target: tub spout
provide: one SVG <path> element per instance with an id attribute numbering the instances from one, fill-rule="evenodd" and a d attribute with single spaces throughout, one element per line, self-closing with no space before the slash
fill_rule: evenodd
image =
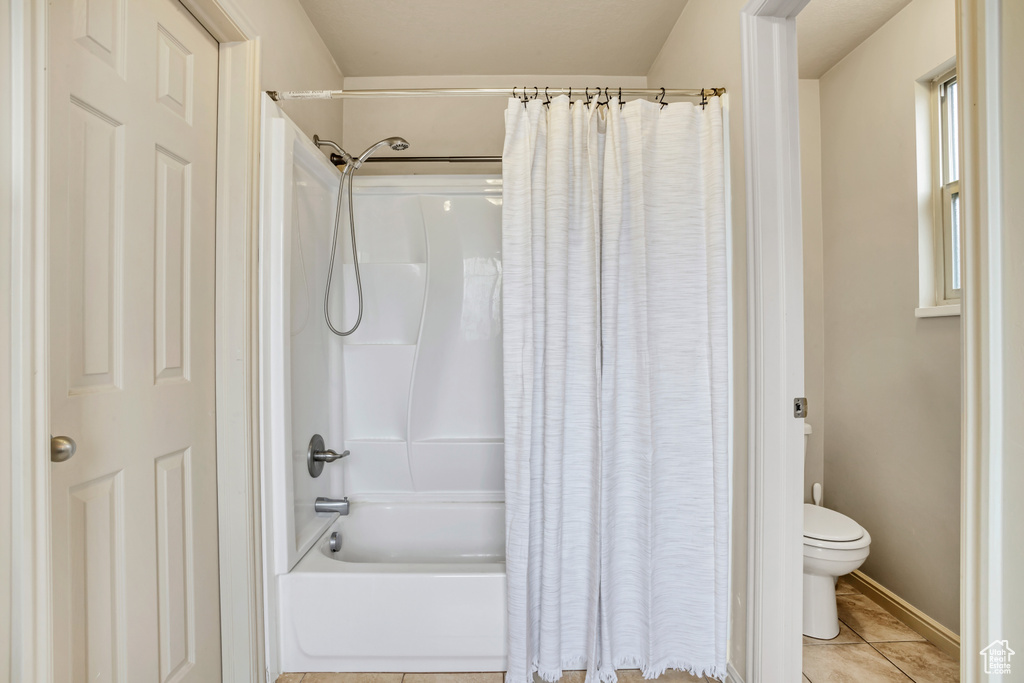
<path id="1" fill-rule="evenodd" d="M 337 500 L 324 497 L 317 497 L 314 506 L 316 513 L 337 513 L 341 515 L 349 515 L 349 502 L 347 497 Z"/>

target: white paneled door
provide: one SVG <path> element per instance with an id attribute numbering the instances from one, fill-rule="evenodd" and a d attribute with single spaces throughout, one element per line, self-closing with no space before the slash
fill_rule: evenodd
<path id="1" fill-rule="evenodd" d="M 176 0 L 52 0 L 49 11 L 49 317 L 51 430 L 77 441 L 77 451 L 68 461 L 52 463 L 52 548 L 56 682 L 135 683 L 175 681 L 220 681 L 220 650 L 215 441 L 214 348 L 214 244 L 218 45 Z"/>

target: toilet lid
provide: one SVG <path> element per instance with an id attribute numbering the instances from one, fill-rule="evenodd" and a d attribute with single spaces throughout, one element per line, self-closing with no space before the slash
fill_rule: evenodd
<path id="1" fill-rule="evenodd" d="M 835 511 L 819 506 L 811 504 L 804 504 L 804 536 L 811 538 L 827 541 L 840 542 L 853 541 L 861 538 L 864 533 L 863 528 L 853 520 Z"/>

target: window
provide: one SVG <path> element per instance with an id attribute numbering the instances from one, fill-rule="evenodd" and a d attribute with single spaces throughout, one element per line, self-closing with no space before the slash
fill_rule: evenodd
<path id="1" fill-rule="evenodd" d="M 915 81 L 915 115 L 916 123 L 919 268 L 919 304 L 914 316 L 921 318 L 960 315 L 961 285 L 960 230 L 961 226 L 960 167 L 958 148 L 958 101 L 959 91 L 954 57 Z"/>
<path id="2" fill-rule="evenodd" d="M 960 213 L 957 100 L 958 92 L 955 72 L 945 74 L 935 82 L 938 111 L 938 130 L 939 144 L 936 150 L 939 162 L 938 185 L 935 189 L 937 201 L 937 224 L 941 226 L 942 261 L 940 282 L 936 283 L 937 298 L 947 303 L 958 302 L 960 298 Z"/>

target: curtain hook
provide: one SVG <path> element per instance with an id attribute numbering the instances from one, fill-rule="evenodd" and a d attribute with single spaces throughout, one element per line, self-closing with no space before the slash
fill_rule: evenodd
<path id="1" fill-rule="evenodd" d="M 619 105 L 620 111 L 622 108 L 624 103 L 622 97 L 622 91 L 621 87 L 619 87 L 618 92 Z"/>
<path id="2" fill-rule="evenodd" d="M 548 87 L 546 85 L 545 90 L 545 101 L 543 105 L 548 108 L 551 103 L 548 91 Z"/>
<path id="3" fill-rule="evenodd" d="M 591 97 L 589 93 L 589 87 L 586 87 L 585 90 L 586 101 L 585 105 L 588 109 L 589 108 L 591 101 Z"/>
<path id="4" fill-rule="evenodd" d="M 527 109 L 527 105 L 528 99 L 526 95 L 526 87 L 524 86 L 522 90 L 521 102 L 523 103 L 524 107 L 524 109 Z"/>
<path id="5" fill-rule="evenodd" d="M 701 90 L 701 100 L 700 105 L 702 110 L 705 109 L 708 103 L 708 102 L 704 87 Z"/>
<path id="6" fill-rule="evenodd" d="M 538 87 L 535 86 L 535 93 L 532 99 L 536 100 L 537 99 L 539 94 L 539 90 Z"/>
<path id="7" fill-rule="evenodd" d="M 667 104 L 664 100 L 666 94 L 666 90 L 662 86 L 660 95 L 658 100 L 662 110 Z"/>

